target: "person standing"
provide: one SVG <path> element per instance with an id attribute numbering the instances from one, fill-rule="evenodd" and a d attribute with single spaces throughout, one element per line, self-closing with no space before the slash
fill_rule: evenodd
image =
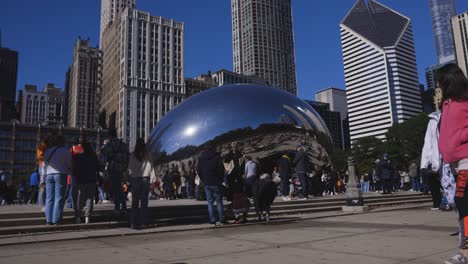
<path id="1" fill-rule="evenodd" d="M 93 203 L 96 190 L 96 185 L 99 172 L 99 163 L 97 157 L 90 144 L 83 139 L 82 152 L 73 156 L 73 168 L 72 172 L 74 184 L 73 188 L 75 188 L 76 195 L 73 195 L 73 203 L 72 201 L 75 217 L 75 223 L 77 224 L 81 223 L 81 212 L 85 204 L 85 222 L 86 224 L 90 223 L 90 220 L 93 209 Z"/>
<path id="2" fill-rule="evenodd" d="M 247 191 L 245 192 L 249 195 L 247 196 L 252 196 L 254 192 L 253 191 L 254 184 L 256 183 L 257 179 L 257 166 L 255 162 L 253 162 L 252 158 L 249 156 L 247 156 L 246 159 L 247 161 L 245 165 L 245 169 L 246 187 Z"/>
<path id="3" fill-rule="evenodd" d="M 47 149 L 44 154 L 44 166 L 46 186 L 46 197 L 45 212 L 47 225 L 58 225 L 62 224 L 63 211 L 65 200 L 64 198 L 65 194 L 66 182 L 67 174 L 71 171 L 72 163 L 72 158 L 70 153 L 65 146 L 65 141 L 62 135 L 52 134 L 47 136 L 45 142 Z"/>
<path id="4" fill-rule="evenodd" d="M 40 178 L 38 170 L 36 170 L 31 174 L 30 179 L 30 191 L 28 204 L 36 204 L 38 196 L 38 190 L 40 182 Z"/>
<path id="5" fill-rule="evenodd" d="M 196 176 L 195 167 L 191 159 L 188 162 L 188 167 L 187 186 L 187 190 L 188 198 L 190 199 L 194 199 L 195 187 L 195 180 Z"/>
<path id="6" fill-rule="evenodd" d="M 297 147 L 297 151 L 293 161 L 293 163 L 295 166 L 295 172 L 299 179 L 301 184 L 303 198 L 299 199 L 307 199 L 308 197 L 308 187 L 309 183 L 307 177 L 306 179 L 305 162 L 305 153 L 303 148 L 301 145 Z"/>
<path id="7" fill-rule="evenodd" d="M 382 184 L 383 195 L 384 194 L 390 194 L 392 193 L 393 185 L 392 180 L 394 172 L 393 166 L 388 158 L 388 154 L 384 154 L 383 158 L 380 162 L 379 167 L 380 177 Z"/>
<path id="8" fill-rule="evenodd" d="M 40 184 L 38 190 L 38 203 L 41 207 L 41 211 L 45 213 L 45 198 L 46 194 L 45 185 L 45 181 L 44 160 L 44 153 L 47 148 L 45 144 L 44 140 L 41 140 L 38 145 L 36 149 L 36 156 L 38 164 L 38 170 L 40 178 Z"/>
<path id="9" fill-rule="evenodd" d="M 118 214 L 123 212 L 125 215 L 127 209 L 126 202 L 126 198 L 124 195 L 122 188 L 122 181 L 124 174 L 128 173 L 129 150 L 128 147 L 121 139 L 117 138 L 117 133 L 115 129 L 109 129 L 109 142 L 105 145 L 101 151 L 101 153 L 104 159 L 104 163 L 107 164 L 107 172 L 110 178 L 112 188 L 112 192 L 114 201 L 114 213 Z"/>
<path id="10" fill-rule="evenodd" d="M 468 131 L 466 128 L 468 124 L 468 80 L 461 69 L 455 64 L 451 63 L 444 66 L 438 71 L 438 83 L 442 90 L 443 98 L 442 115 L 440 125 L 440 134 L 438 142 L 439 150 L 444 162 L 451 164 L 452 168 L 457 167 L 458 174 L 456 181 L 455 204 L 458 211 L 460 230 L 460 235 L 459 246 L 461 251 L 450 259 L 446 264 L 464 264 L 468 263 L 468 163 Z"/>
<path id="11" fill-rule="evenodd" d="M 411 181 L 411 190 L 414 191 L 418 191 L 420 187 L 419 188 L 419 183 L 418 170 L 416 163 L 416 162 L 413 161 L 409 167 L 408 169 L 408 173 Z"/>
<path id="12" fill-rule="evenodd" d="M 134 152 L 131 154 L 129 162 L 129 167 L 132 192 L 132 203 L 130 224 L 130 228 L 134 229 L 141 228 L 146 228 L 148 223 L 148 199 L 150 187 L 150 178 L 152 170 L 152 166 L 146 148 L 146 144 L 142 138 L 138 138 L 135 147 Z"/>
<path id="13" fill-rule="evenodd" d="M 236 142 L 231 143 L 231 149 L 228 154 L 225 155 L 223 159 L 225 169 L 227 174 L 226 178 L 228 190 L 228 200 L 233 200 L 233 195 L 236 193 L 243 193 L 244 185 L 244 181 L 242 177 L 244 165 L 244 159 L 242 154 L 239 150 L 237 141 Z"/>
<path id="14" fill-rule="evenodd" d="M 209 144 L 204 151 L 201 152 L 198 158 L 197 167 L 197 172 L 200 178 L 203 183 L 208 203 L 208 207 L 209 219 L 211 225 L 216 225 L 216 219 L 214 213 L 214 200 L 216 200 L 218 214 L 220 226 L 221 225 L 225 224 L 223 208 L 223 196 L 222 187 L 224 175 L 224 169 L 222 160 L 219 154 L 215 151 L 213 146 Z"/>
<path id="15" fill-rule="evenodd" d="M 282 199 L 285 201 L 290 201 L 291 199 L 289 195 L 290 195 L 290 169 L 289 162 L 290 160 L 287 154 L 283 154 L 285 155 L 282 155 L 278 162 L 279 174 L 279 175 L 281 179 L 281 189 Z"/>

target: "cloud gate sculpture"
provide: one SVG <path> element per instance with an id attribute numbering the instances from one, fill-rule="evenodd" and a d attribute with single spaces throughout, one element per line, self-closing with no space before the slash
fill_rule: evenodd
<path id="1" fill-rule="evenodd" d="M 283 155 L 288 154 L 292 159 L 296 149 L 300 144 L 306 150 L 307 164 L 309 170 L 316 166 L 322 166 L 330 164 L 331 159 L 330 155 L 332 146 L 329 131 L 320 116 L 306 103 L 296 97 L 282 90 L 265 86 L 237 84 L 213 88 L 198 94 L 186 100 L 166 115 L 153 130 L 148 141 L 148 148 L 155 166 L 157 176 L 161 177 L 164 170 L 176 165 L 180 168 L 187 168 L 189 161 L 196 162 L 196 158 L 207 144 L 216 146 L 217 151 L 223 154 L 228 152 L 232 143 L 236 142 L 240 150 L 244 155 L 249 156 L 259 164 L 259 173 L 271 173 L 277 160 Z"/>

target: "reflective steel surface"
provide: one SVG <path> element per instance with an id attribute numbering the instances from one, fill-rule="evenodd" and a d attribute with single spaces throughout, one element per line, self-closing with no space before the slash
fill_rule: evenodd
<path id="1" fill-rule="evenodd" d="M 219 152 L 224 154 L 229 151 L 231 143 L 236 142 L 242 154 L 252 157 L 259 164 L 260 172 L 272 173 L 275 161 L 282 155 L 287 154 L 293 159 L 296 148 L 300 145 L 305 148 L 308 168 L 330 164 L 331 140 L 327 127 L 321 118 L 309 105 L 293 95 L 282 90 L 265 86 L 236 84 L 213 88 L 189 98 L 166 115 L 153 130 L 148 141 L 148 147 L 157 170 L 157 174 L 161 177 L 162 170 L 170 168 L 173 164 L 182 169 L 187 168 L 189 161 L 196 162 L 196 158 L 208 142 L 214 144 Z"/>

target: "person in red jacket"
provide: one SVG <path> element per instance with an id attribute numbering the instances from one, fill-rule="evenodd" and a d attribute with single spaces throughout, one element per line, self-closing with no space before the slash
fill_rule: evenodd
<path id="1" fill-rule="evenodd" d="M 468 190 L 467 186 L 468 180 L 468 85 L 468 79 L 457 65 L 453 64 L 447 64 L 440 69 L 438 73 L 438 83 L 442 90 L 443 98 L 442 117 L 440 123 L 439 149 L 445 163 L 450 163 L 452 168 L 456 168 L 458 172 L 456 183 L 456 188 L 455 201 L 459 216 L 460 226 L 460 241 L 459 246 L 462 251 L 444 263 L 451 264 L 455 264 L 468 263 Z"/>

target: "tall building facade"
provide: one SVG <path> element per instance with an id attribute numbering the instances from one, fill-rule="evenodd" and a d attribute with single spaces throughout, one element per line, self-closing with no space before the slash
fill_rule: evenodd
<path id="1" fill-rule="evenodd" d="M 393 124 L 402 122 L 421 112 L 422 108 L 420 95 L 412 28 L 410 19 L 385 6 L 374 0 L 358 0 L 340 24 L 342 48 L 344 67 L 351 143 L 360 138 L 372 136 L 381 139 L 385 139 L 385 134 Z"/>
<path id="2" fill-rule="evenodd" d="M 67 102 L 66 101 L 67 109 L 67 125 L 71 127 L 81 127 L 94 128 L 98 126 L 98 96 L 97 98 L 99 87 L 98 76 L 100 65 L 100 49 L 91 47 L 89 39 L 85 40 L 79 38 L 76 43 L 74 49 L 73 63 L 70 67 L 68 74 L 66 92 Z"/>
<path id="3" fill-rule="evenodd" d="M 327 126 L 332 138 L 332 141 L 335 146 L 341 149 L 344 149 L 343 140 L 343 134 L 342 136 L 343 131 L 341 119 L 341 113 L 336 111 L 332 111 L 330 108 L 330 104 L 328 103 L 314 101 L 310 101 L 306 100 L 305 102 L 309 104 L 320 116 L 324 121 Z"/>
<path id="4" fill-rule="evenodd" d="M 291 0 L 231 0 L 232 13 L 233 43 L 233 53 L 234 71 L 237 73 L 250 76 L 256 76 L 264 80 L 271 86 L 280 88 L 289 92 L 295 95 L 297 94 L 296 73 L 293 28 L 292 11 Z"/>
<path id="5" fill-rule="evenodd" d="M 432 19 L 432 26 L 435 39 L 436 50 L 438 58 L 438 64 L 444 64 L 455 61 L 455 51 L 451 21 L 451 18 L 456 15 L 455 0 L 429 0 L 429 5 L 431 13 Z"/>
<path id="6" fill-rule="evenodd" d="M 24 124 L 39 124 L 55 126 L 64 126 L 64 122 L 63 118 L 64 114 L 64 92 L 50 83 L 46 85 L 43 91 L 38 91 L 36 85 L 25 85 L 21 98 L 21 115 L 20 122 Z"/>
<path id="7" fill-rule="evenodd" d="M 456 59 L 459 66 L 468 77 L 468 29 L 467 31 L 468 25 L 468 12 L 463 13 L 458 15 L 452 18 L 452 23 L 456 53 Z"/>
<path id="8" fill-rule="evenodd" d="M 100 30 L 100 46 L 102 49 L 102 43 L 101 45 L 104 29 L 105 31 L 106 27 L 116 19 L 120 13 L 122 11 L 127 7 L 131 8 L 135 8 L 136 6 L 136 0 L 101 0 L 101 7 Z"/>
<path id="9" fill-rule="evenodd" d="M 315 95 L 315 101 L 328 104 L 331 111 L 340 113 L 341 127 L 340 125 L 341 130 L 341 134 L 342 138 L 341 139 L 342 143 L 339 145 L 344 149 L 350 149 L 350 140 L 348 118 L 348 113 L 346 95 L 346 91 L 338 88 L 331 87 L 318 91 Z"/>
<path id="10" fill-rule="evenodd" d="M 135 144 L 137 138 L 141 137 L 147 140 L 153 128 L 161 118 L 183 100 L 185 96 L 184 71 L 184 23 L 159 17 L 134 9 L 126 8 L 104 32 L 102 46 L 103 57 L 101 102 L 100 109 L 100 120 L 105 122 L 104 126 L 116 128 L 119 136 L 131 146 Z"/>
<path id="11" fill-rule="evenodd" d="M 18 52 L 11 50 L 7 48 L 3 48 L 1 44 L 1 33 L 0 36 L 0 121 L 9 121 L 15 117 L 15 101 L 17 80 L 18 62 Z"/>

